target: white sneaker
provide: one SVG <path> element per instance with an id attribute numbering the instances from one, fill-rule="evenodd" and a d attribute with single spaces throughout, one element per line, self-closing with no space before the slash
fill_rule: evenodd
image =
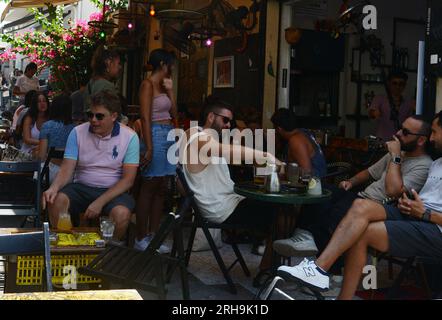
<path id="1" fill-rule="evenodd" d="M 145 251 L 149 245 L 154 236 L 153 234 L 147 236 L 146 237 L 139 241 L 136 238 L 135 240 L 134 249 L 141 251 Z M 161 254 L 166 254 L 170 253 L 171 250 L 170 247 L 164 244 L 163 244 L 159 247 L 158 252 Z"/>
<path id="2" fill-rule="evenodd" d="M 329 288 L 330 279 L 328 275 L 317 266 L 314 261 L 309 261 L 308 259 L 304 259 L 301 263 L 297 265 L 292 267 L 288 266 L 280 266 L 278 269 L 278 275 L 286 279 L 290 279 L 301 283 L 315 290 L 322 291 L 328 290 Z"/>
<path id="3" fill-rule="evenodd" d="M 287 239 L 276 240 L 273 244 L 273 249 L 279 254 L 286 257 L 299 256 L 313 256 L 318 253 L 318 249 L 315 243 L 313 236 L 309 231 L 298 228 L 297 227 L 293 235 L 293 236 Z"/>
<path id="4" fill-rule="evenodd" d="M 141 240 L 139 240 L 135 239 L 134 248 L 136 250 L 141 251 L 145 251 L 149 244 L 152 238 L 152 235 L 148 235 Z"/>

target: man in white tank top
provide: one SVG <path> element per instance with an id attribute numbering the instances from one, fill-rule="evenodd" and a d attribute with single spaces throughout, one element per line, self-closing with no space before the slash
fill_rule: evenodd
<path id="1" fill-rule="evenodd" d="M 195 200 L 203 216 L 211 222 L 219 223 L 226 222 L 238 224 L 243 224 L 247 227 L 267 231 L 272 224 L 274 210 L 269 204 L 246 199 L 234 192 L 234 183 L 230 176 L 227 162 L 233 158 L 249 159 L 254 158 L 256 162 L 282 164 L 272 154 L 242 146 L 225 145 L 219 141 L 223 129 L 229 130 L 233 116 L 232 109 L 227 103 L 212 97 L 208 97 L 204 111 L 204 123 L 203 128 L 192 127 L 186 132 L 187 138 L 185 147 L 181 146 L 180 160 L 186 180 L 190 188 L 194 193 Z"/>

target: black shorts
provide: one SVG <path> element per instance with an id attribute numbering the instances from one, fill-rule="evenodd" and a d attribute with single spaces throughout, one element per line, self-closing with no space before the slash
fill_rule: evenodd
<path id="1" fill-rule="evenodd" d="M 245 199 L 240 202 L 232 213 L 224 222 L 228 224 L 244 225 L 248 229 L 256 229 L 262 231 L 269 231 L 273 223 L 275 214 L 277 212 L 274 206 L 270 203 L 248 199 Z"/>
<path id="2" fill-rule="evenodd" d="M 386 211 L 387 217 L 385 224 L 387 231 L 389 242 L 389 248 L 388 252 L 393 256 L 406 258 L 416 256 L 442 258 L 442 233 L 436 224 L 416 219 L 402 214 L 398 208 L 390 205 L 383 205 Z"/>
<path id="3" fill-rule="evenodd" d="M 70 183 L 60 190 L 60 192 L 66 194 L 69 199 L 70 203 L 69 211 L 71 215 L 74 225 L 78 226 L 80 213 L 85 212 L 88 206 L 109 189 L 105 188 L 100 188 L 92 187 L 79 183 Z M 126 193 L 124 193 L 109 201 L 103 208 L 102 215 L 108 215 L 114 207 L 121 205 L 127 208 L 131 211 L 135 208 L 135 202 L 133 197 Z"/>

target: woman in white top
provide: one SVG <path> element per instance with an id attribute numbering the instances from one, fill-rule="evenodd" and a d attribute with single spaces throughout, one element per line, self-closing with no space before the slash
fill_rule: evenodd
<path id="1" fill-rule="evenodd" d="M 25 95 L 28 91 L 33 90 L 39 91 L 39 79 L 34 75 L 37 71 L 37 64 L 31 62 L 26 66 L 24 74 L 18 78 L 15 85 L 13 90 L 13 94 L 19 96 L 20 100 L 19 105 L 23 104 L 24 102 Z"/>
<path id="2" fill-rule="evenodd" d="M 20 151 L 31 153 L 36 157 L 38 156 L 38 150 L 40 130 L 44 122 L 48 121 L 49 118 L 48 113 L 49 101 L 47 96 L 43 93 L 39 93 L 33 97 L 30 107 L 24 119 L 23 124 L 23 143 Z"/>

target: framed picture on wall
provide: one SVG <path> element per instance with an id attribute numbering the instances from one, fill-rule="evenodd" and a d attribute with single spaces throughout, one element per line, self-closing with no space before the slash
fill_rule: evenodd
<path id="1" fill-rule="evenodd" d="M 234 56 L 226 56 L 214 58 L 214 88 L 234 88 Z"/>

